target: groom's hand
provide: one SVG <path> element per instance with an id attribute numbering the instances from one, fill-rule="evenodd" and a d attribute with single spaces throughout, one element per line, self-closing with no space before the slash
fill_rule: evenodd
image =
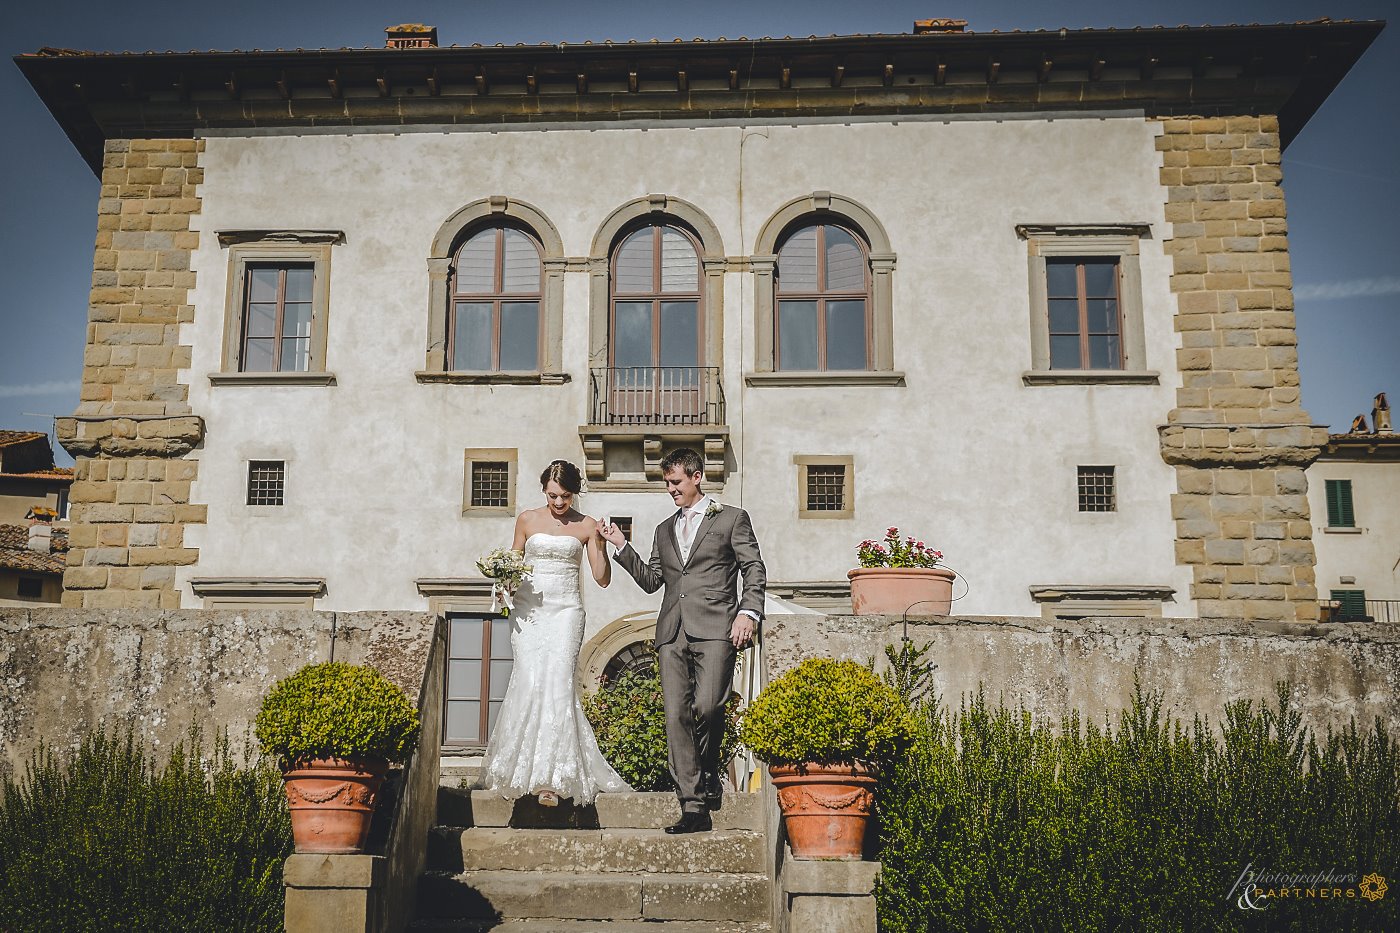
<path id="1" fill-rule="evenodd" d="M 738 649 L 746 648 L 751 644 L 755 628 L 754 619 L 745 613 L 740 613 L 734 620 L 731 628 L 730 641 Z"/>
<path id="2" fill-rule="evenodd" d="M 604 521 L 599 524 L 600 532 L 603 538 L 620 550 L 626 545 L 626 540 L 620 528 L 609 521 Z"/>

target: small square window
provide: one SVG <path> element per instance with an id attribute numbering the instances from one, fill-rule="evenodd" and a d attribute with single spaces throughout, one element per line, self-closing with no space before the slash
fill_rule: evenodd
<path id="1" fill-rule="evenodd" d="M 246 505 L 279 506 L 284 505 L 285 478 L 285 461 L 249 461 Z"/>
<path id="2" fill-rule="evenodd" d="M 1337 528 L 1355 528 L 1355 522 L 1351 479 L 1327 479 L 1325 483 L 1326 500 L 1328 519 L 1328 527 Z"/>
<path id="3" fill-rule="evenodd" d="M 854 514 L 854 458 L 847 456 L 796 456 L 794 462 L 798 468 L 798 514 L 800 518 L 850 519 Z"/>
<path id="4" fill-rule="evenodd" d="M 611 522 L 618 527 L 624 537 L 628 542 L 632 541 L 633 527 L 633 518 L 630 516 L 611 516 Z"/>
<path id="5" fill-rule="evenodd" d="M 472 484 L 471 505 L 475 507 L 488 507 L 503 508 L 509 506 L 509 463 L 502 461 L 478 461 L 472 463 Z"/>
<path id="6" fill-rule="evenodd" d="M 1078 509 L 1082 512 L 1109 512 L 1116 511 L 1116 495 L 1115 466 L 1079 466 L 1078 471 Z"/>
<path id="7" fill-rule="evenodd" d="M 17 597 L 23 599 L 38 599 L 42 597 L 44 582 L 42 578 L 30 577 L 20 577 L 17 581 Z"/>
<path id="8" fill-rule="evenodd" d="M 465 450 L 463 511 L 505 515 L 514 514 L 517 464 L 515 449 L 493 448 L 475 448 Z"/>

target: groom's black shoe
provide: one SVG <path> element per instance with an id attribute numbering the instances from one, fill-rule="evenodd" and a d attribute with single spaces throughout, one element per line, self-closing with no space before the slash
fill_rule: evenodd
<path id="1" fill-rule="evenodd" d="M 680 820 L 675 824 L 665 828 L 666 834 L 685 834 L 712 830 L 712 822 L 709 813 L 704 811 L 696 812 L 683 811 Z"/>
<path id="2" fill-rule="evenodd" d="M 723 787 L 717 775 L 706 775 L 704 782 L 704 801 L 706 808 L 710 811 L 717 811 L 722 808 L 723 800 Z"/>

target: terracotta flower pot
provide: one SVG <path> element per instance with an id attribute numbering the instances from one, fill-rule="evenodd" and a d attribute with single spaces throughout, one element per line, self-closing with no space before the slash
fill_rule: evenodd
<path id="1" fill-rule="evenodd" d="M 907 609 L 918 615 L 947 615 L 951 609 L 953 582 L 957 574 L 944 568 L 894 568 L 854 568 L 847 573 L 851 583 L 852 608 L 855 615 L 903 615 Z"/>
<path id="2" fill-rule="evenodd" d="M 283 772 L 284 786 L 289 808 L 296 852 L 304 853 L 353 854 L 364 850 L 379 789 L 388 769 L 388 763 L 382 759 L 351 759 L 329 758 L 302 760 Z"/>
<path id="3" fill-rule="evenodd" d="M 876 771 L 864 765 L 822 765 L 809 764 L 786 766 L 769 765 L 769 772 L 776 791 L 792 853 L 796 858 L 858 860 L 862 858 L 866 831 L 872 811 Z"/>

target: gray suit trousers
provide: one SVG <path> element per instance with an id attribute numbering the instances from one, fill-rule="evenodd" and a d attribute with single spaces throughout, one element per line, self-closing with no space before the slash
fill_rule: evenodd
<path id="1" fill-rule="evenodd" d="M 677 785 L 677 793 L 683 810 L 693 812 L 704 811 L 704 775 L 717 775 L 725 720 L 725 706 L 732 688 L 736 648 L 727 640 L 693 640 L 683 632 L 669 642 L 658 647 L 668 743 L 668 764 Z"/>

